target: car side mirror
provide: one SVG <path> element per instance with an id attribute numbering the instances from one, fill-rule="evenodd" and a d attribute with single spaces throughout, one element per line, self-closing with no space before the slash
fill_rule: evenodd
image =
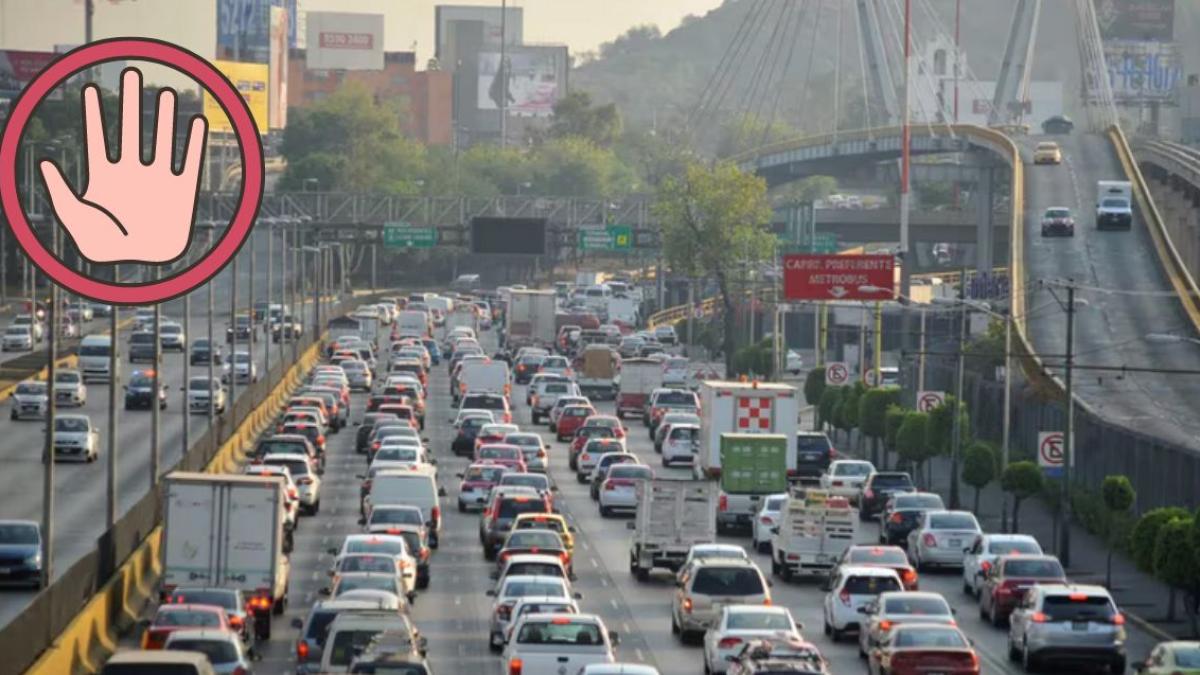
<path id="1" fill-rule="evenodd" d="M 583 598 L 584 597 L 582 593 L 578 592 L 574 592 L 573 595 L 574 599 L 578 600 L 582 600 Z"/>
<path id="2" fill-rule="evenodd" d="M 299 618 L 300 617 L 296 617 L 291 620 L 290 625 L 294 628 L 298 630 L 303 629 L 303 619 Z"/>
<path id="3" fill-rule="evenodd" d="M 443 497 L 447 496 L 447 492 L 445 488 L 440 486 L 439 485 L 438 491 L 438 495 L 439 497 Z"/>
<path id="4" fill-rule="evenodd" d="M 620 643 L 620 638 L 619 634 L 615 631 L 608 631 L 608 635 L 610 642 L 613 646 L 618 646 Z"/>
<path id="5" fill-rule="evenodd" d="M 485 596 L 492 597 L 496 596 L 496 592 L 494 589 L 490 589 L 485 592 Z"/>
<path id="6" fill-rule="evenodd" d="M 319 595 L 326 596 L 330 596 L 331 594 L 331 589 L 328 587 L 323 587 L 318 591 Z"/>
<path id="7" fill-rule="evenodd" d="M 332 547 L 327 549 L 327 553 L 330 555 L 336 556 L 339 552 L 338 548 Z"/>

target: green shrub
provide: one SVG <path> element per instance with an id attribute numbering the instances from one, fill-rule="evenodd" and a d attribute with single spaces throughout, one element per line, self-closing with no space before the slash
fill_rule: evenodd
<path id="1" fill-rule="evenodd" d="M 1135 563 L 1141 571 L 1154 574 L 1155 549 L 1160 529 L 1167 523 L 1173 520 L 1191 518 L 1188 510 L 1178 507 L 1164 507 L 1150 510 L 1144 513 L 1134 526 L 1130 536 L 1130 548 Z"/>

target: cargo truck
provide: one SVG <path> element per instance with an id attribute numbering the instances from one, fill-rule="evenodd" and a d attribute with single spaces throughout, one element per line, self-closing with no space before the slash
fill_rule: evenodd
<path id="1" fill-rule="evenodd" d="M 708 380 L 701 382 L 699 392 L 701 415 L 701 435 L 698 461 L 695 466 L 699 475 L 718 480 L 722 473 L 721 454 L 721 435 L 729 433 L 750 434 L 774 434 L 787 436 L 786 470 L 789 480 L 797 481 L 796 439 L 799 423 L 799 400 L 796 388 L 788 385 L 773 383 Z"/>
<path id="2" fill-rule="evenodd" d="M 593 344 L 586 347 L 580 357 L 578 383 L 583 395 L 594 400 L 615 400 L 617 393 L 617 381 L 620 359 L 615 350 L 607 344 Z"/>
<path id="3" fill-rule="evenodd" d="M 777 434 L 725 433 L 720 436 L 721 471 L 716 522 L 716 531 L 720 533 L 736 528 L 746 529 L 751 527 L 753 519 L 759 510 L 761 500 L 769 495 L 783 493 L 788 490 L 787 457 L 788 437 Z"/>
<path id="4" fill-rule="evenodd" d="M 282 615 L 288 600 L 288 579 L 290 567 L 285 544 L 285 486 L 281 476 L 209 474 L 176 471 L 165 478 L 164 516 L 161 546 L 162 566 L 161 591 L 166 598 L 176 587 L 200 585 L 242 590 L 255 617 L 256 630 L 261 639 L 270 639 L 270 614 Z"/>
<path id="5" fill-rule="evenodd" d="M 395 337 L 411 337 L 426 338 L 431 337 L 431 325 L 428 313 L 424 310 L 408 309 L 398 313 L 393 332 Z"/>
<path id="6" fill-rule="evenodd" d="M 1097 190 L 1096 223 L 1097 229 L 1105 229 L 1111 227 L 1130 229 L 1132 225 L 1132 184 L 1128 181 L 1098 181 Z"/>
<path id="7" fill-rule="evenodd" d="M 642 415 L 649 396 L 654 390 L 661 387 L 663 370 L 660 363 L 653 359 L 623 359 L 619 376 L 616 413 L 619 418 L 624 418 L 626 414 Z"/>
<path id="8" fill-rule="evenodd" d="M 652 569 L 657 567 L 677 571 L 693 545 L 714 542 L 716 537 L 713 515 L 716 509 L 716 484 L 706 480 L 660 479 L 637 481 L 637 510 L 635 519 L 626 526 L 633 531 L 630 547 L 630 571 L 640 581 L 647 580 Z"/>
<path id="9" fill-rule="evenodd" d="M 824 490 L 799 488 L 789 497 L 779 517 L 779 523 L 771 532 L 772 573 L 786 581 L 799 576 L 827 576 L 846 549 L 855 543 L 859 519 L 857 512 L 845 497 L 834 497 Z"/>
<path id="10" fill-rule="evenodd" d="M 506 317 L 506 345 L 511 352 L 524 346 L 536 346 L 549 347 L 553 345 L 557 333 L 556 318 L 556 298 L 554 292 L 549 290 L 511 290 L 509 299 Z"/>

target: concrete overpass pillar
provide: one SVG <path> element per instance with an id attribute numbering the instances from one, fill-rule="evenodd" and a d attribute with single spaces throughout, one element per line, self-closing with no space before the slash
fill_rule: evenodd
<path id="1" fill-rule="evenodd" d="M 982 273 L 990 273 L 994 265 L 994 169 L 989 167 L 980 167 L 978 171 L 978 179 L 976 185 L 976 193 L 973 197 L 976 207 L 976 271 Z"/>

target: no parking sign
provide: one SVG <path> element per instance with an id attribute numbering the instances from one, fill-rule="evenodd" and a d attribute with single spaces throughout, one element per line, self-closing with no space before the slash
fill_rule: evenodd
<path id="1" fill-rule="evenodd" d="M 945 404 L 946 393 L 942 391 L 923 390 L 918 392 L 917 397 L 917 403 L 916 407 L 919 412 L 927 413 Z"/>
<path id="2" fill-rule="evenodd" d="M 841 386 L 847 384 L 850 376 L 848 365 L 844 362 L 830 362 L 826 368 L 826 385 L 833 386 Z"/>
<path id="3" fill-rule="evenodd" d="M 1065 434 L 1060 431 L 1051 431 L 1049 432 L 1039 432 L 1038 437 L 1038 464 L 1047 475 L 1056 476 L 1061 474 L 1064 464 L 1064 458 L 1066 453 L 1065 442 Z M 1071 466 L 1074 467 L 1074 458 L 1072 457 Z"/>

